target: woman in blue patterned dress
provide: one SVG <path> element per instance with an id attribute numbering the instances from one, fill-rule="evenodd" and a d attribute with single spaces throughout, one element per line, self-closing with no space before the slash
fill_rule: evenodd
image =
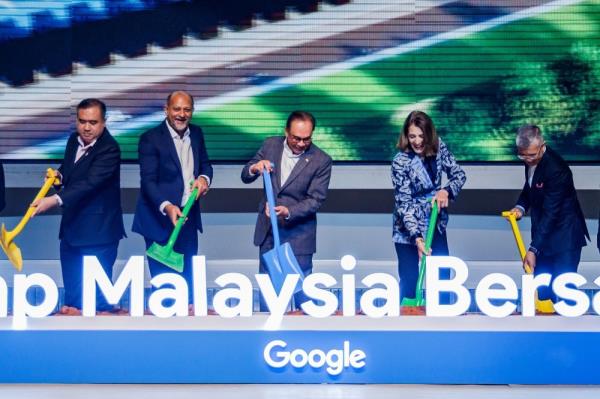
<path id="1" fill-rule="evenodd" d="M 401 298 L 415 298 L 415 291 L 418 275 L 419 261 L 425 250 L 425 237 L 433 200 L 437 201 L 440 211 L 430 253 L 439 256 L 448 255 L 448 247 L 446 233 L 448 218 L 447 208 L 449 201 L 456 198 L 466 180 L 466 175 L 442 140 L 438 138 L 433 121 L 425 112 L 413 111 L 407 117 L 397 143 L 398 152 L 392 161 L 392 179 L 394 187 L 395 205 L 393 221 L 393 238 L 398 259 L 398 270 L 400 278 Z M 440 303 L 448 303 L 449 295 L 441 294 Z M 442 189 L 442 172 L 446 173 L 448 181 Z M 450 278 L 447 273 L 440 278 Z"/>

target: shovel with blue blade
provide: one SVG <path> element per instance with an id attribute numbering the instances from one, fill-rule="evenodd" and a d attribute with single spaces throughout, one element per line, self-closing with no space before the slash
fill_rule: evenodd
<path id="1" fill-rule="evenodd" d="M 263 172 L 264 185 L 268 203 L 270 220 L 272 228 L 274 243 L 274 247 L 270 250 L 262 255 L 266 264 L 266 268 L 276 292 L 280 292 L 283 286 L 285 279 L 288 274 L 298 274 L 301 282 L 305 278 L 289 243 L 281 244 L 278 227 L 274 196 L 271 179 L 270 172 L 265 168 Z M 301 291 L 301 283 L 295 286 L 294 293 Z"/>

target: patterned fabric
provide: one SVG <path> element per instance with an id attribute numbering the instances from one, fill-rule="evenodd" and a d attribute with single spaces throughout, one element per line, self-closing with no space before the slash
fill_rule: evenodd
<path id="1" fill-rule="evenodd" d="M 437 171 L 435 181 L 433 183 L 421 158 L 411 151 L 407 152 L 398 152 L 392 162 L 391 175 L 394 188 L 395 206 L 393 218 L 393 241 L 397 243 L 412 244 L 417 237 L 425 237 L 431 208 L 431 198 L 441 189 L 442 177 L 442 172 L 445 172 L 448 178 L 448 184 L 443 188 L 448 191 L 451 201 L 457 197 L 466 180 L 466 175 L 446 146 L 440 138 L 439 145 L 439 150 L 436 156 Z M 438 217 L 438 229 L 441 233 L 445 231 L 448 221 L 447 209 L 442 209 Z"/>

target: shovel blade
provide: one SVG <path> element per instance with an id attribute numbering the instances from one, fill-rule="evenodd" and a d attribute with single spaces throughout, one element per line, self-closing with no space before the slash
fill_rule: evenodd
<path id="1" fill-rule="evenodd" d="M 409 298 L 404 298 L 401 302 L 401 306 L 412 307 L 421 307 L 425 306 L 425 300 L 424 298 L 420 299 L 414 298 L 413 299 Z"/>
<path id="2" fill-rule="evenodd" d="M 285 279 L 288 274 L 298 274 L 300 277 L 300 281 L 303 281 L 304 275 L 300 267 L 289 243 L 285 243 L 277 248 L 273 248 L 262 255 L 266 265 L 267 271 L 269 275 L 276 292 L 280 292 L 283 286 Z M 301 284 L 297 284 L 293 292 L 296 293 L 301 290 Z"/>
<path id="3" fill-rule="evenodd" d="M 5 253 L 8 259 L 19 272 L 22 270 L 23 262 L 21 251 L 20 249 L 8 235 L 8 233 L 3 223 L 1 227 L 0 240 L 0 245 L 2 249 Z"/>
<path id="4" fill-rule="evenodd" d="M 157 243 L 153 243 L 150 247 L 146 252 L 146 255 L 151 258 L 180 273 L 184 270 L 184 256 L 165 246 L 162 246 Z"/>

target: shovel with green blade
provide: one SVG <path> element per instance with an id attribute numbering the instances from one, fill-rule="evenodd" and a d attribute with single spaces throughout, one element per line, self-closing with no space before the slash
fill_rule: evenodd
<path id="1" fill-rule="evenodd" d="M 423 293 L 423 282 L 425 274 L 426 262 L 426 255 L 423 255 L 420 262 L 418 278 L 416 286 L 416 298 L 404 298 L 401 303 L 401 313 L 407 315 L 411 314 L 415 315 L 420 314 L 425 314 L 425 309 L 424 309 L 426 302 Z M 437 203 L 434 199 L 432 202 L 432 209 L 425 241 L 425 253 L 428 253 L 431 248 L 437 220 L 438 212 L 439 212 Z"/>
<path id="2" fill-rule="evenodd" d="M 182 212 L 182 216 L 178 220 L 170 236 L 168 241 L 164 246 L 154 242 L 146 252 L 147 256 L 181 273 L 184 268 L 184 255 L 176 252 L 173 249 L 179 235 L 181 229 L 195 201 L 198 193 L 198 188 L 195 188 L 191 193 L 186 203 Z"/>

